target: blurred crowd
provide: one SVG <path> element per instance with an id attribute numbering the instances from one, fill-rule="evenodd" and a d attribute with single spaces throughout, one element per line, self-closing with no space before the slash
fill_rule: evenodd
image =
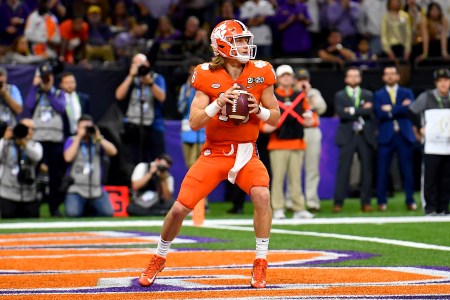
<path id="1" fill-rule="evenodd" d="M 148 53 L 151 61 L 167 61 L 182 60 L 192 56 L 207 58 L 211 55 L 209 49 L 209 33 L 214 26 L 226 19 L 238 19 L 244 22 L 254 34 L 259 58 L 295 57 L 306 58 L 320 58 L 325 61 L 340 65 L 351 62 L 356 65 L 369 68 L 375 66 L 377 59 L 417 62 L 433 59 L 448 59 L 450 4 L 448 0 L 251 0 L 225 0 L 221 1 L 203 0 L 190 1 L 182 0 L 74 0 L 0 0 L 0 55 L 2 63 L 34 63 L 51 58 L 56 58 L 66 63 L 88 65 L 93 62 L 108 64 L 128 64 L 133 55 L 140 52 Z"/>

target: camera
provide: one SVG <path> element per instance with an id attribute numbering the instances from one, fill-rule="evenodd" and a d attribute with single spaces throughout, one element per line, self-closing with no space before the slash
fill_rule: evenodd
<path id="1" fill-rule="evenodd" d="M 13 129 L 13 137 L 16 139 L 21 139 L 25 138 L 28 134 L 29 132 L 29 128 L 25 125 L 21 123 L 18 123 Z"/>
<path id="2" fill-rule="evenodd" d="M 150 73 L 150 67 L 148 67 L 144 65 L 139 65 L 138 68 L 137 72 L 138 76 L 142 76 L 141 77 L 145 76 Z"/>
<path id="3" fill-rule="evenodd" d="M 57 59 L 50 59 L 40 64 L 38 68 L 39 74 L 44 84 L 48 83 L 50 80 L 50 76 L 52 75 L 56 75 L 60 73 L 64 70 L 64 64 L 60 61 Z"/>
<path id="4" fill-rule="evenodd" d="M 168 171 L 168 167 L 164 166 L 166 165 L 159 164 L 158 163 L 157 168 L 159 172 L 163 172 Z"/>
<path id="5" fill-rule="evenodd" d="M 50 81 L 50 75 L 54 74 L 53 73 L 53 69 L 52 65 L 48 62 L 45 62 L 39 66 L 39 73 L 43 83 L 46 84 Z"/>
<path id="6" fill-rule="evenodd" d="M 90 135 L 92 135 L 96 133 L 96 129 L 95 126 L 87 126 L 86 129 L 86 133 Z"/>
<path id="7" fill-rule="evenodd" d="M 31 185 L 34 183 L 33 171 L 33 167 L 26 164 L 22 161 L 21 162 L 19 166 L 19 171 L 17 175 L 17 179 L 20 184 Z"/>

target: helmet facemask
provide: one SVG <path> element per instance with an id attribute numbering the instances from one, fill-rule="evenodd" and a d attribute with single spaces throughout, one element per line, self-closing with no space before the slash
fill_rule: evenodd
<path id="1" fill-rule="evenodd" d="M 253 36 L 250 32 L 250 34 L 243 34 L 233 35 L 232 37 L 228 37 L 226 38 L 226 42 L 230 44 L 230 50 L 229 57 L 231 57 L 236 58 L 239 62 L 243 63 L 247 63 L 250 59 L 254 59 L 256 56 L 257 46 L 253 44 Z M 243 45 L 237 46 L 236 40 L 242 38 L 248 39 L 247 40 L 247 45 Z M 248 49 L 247 54 L 240 54 L 246 49 Z M 228 40 L 232 39 L 232 41 L 231 42 Z"/>

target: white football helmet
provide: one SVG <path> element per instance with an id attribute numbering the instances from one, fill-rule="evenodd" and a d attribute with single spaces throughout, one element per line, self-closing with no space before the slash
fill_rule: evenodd
<path id="1" fill-rule="evenodd" d="M 215 55 L 220 55 L 227 58 L 235 58 L 242 63 L 247 63 L 250 59 L 254 59 L 256 55 L 257 46 L 253 44 L 253 34 L 248 30 L 247 26 L 238 20 L 227 20 L 218 24 L 213 30 L 211 34 L 211 44 Z M 236 45 L 236 39 L 247 38 L 247 45 Z"/>

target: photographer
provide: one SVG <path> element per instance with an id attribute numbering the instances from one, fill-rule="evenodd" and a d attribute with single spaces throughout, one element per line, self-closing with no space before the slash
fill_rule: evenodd
<path id="1" fill-rule="evenodd" d="M 63 157 L 63 143 L 65 138 L 64 133 L 69 131 L 64 127 L 65 109 L 65 93 L 61 90 L 54 88 L 54 81 L 53 66 L 48 62 L 39 66 L 28 94 L 25 103 L 26 114 L 32 116 L 35 126 L 35 130 L 33 136 L 33 140 L 38 141 L 42 144 L 44 150 L 42 162 L 46 164 L 48 168 L 50 196 L 49 197 L 49 205 L 51 216 L 61 216 L 58 208 L 65 196 L 58 191 L 61 184 L 61 179 L 65 170 L 65 165 Z"/>
<path id="2" fill-rule="evenodd" d="M 161 154 L 152 163 L 139 163 L 134 170 L 131 178 L 133 193 L 132 201 L 127 208 L 127 212 L 131 216 L 165 215 L 173 204 L 172 197 L 174 189 L 174 178 L 169 172 L 169 170 L 172 165 L 172 158 L 167 154 Z"/>
<path id="3" fill-rule="evenodd" d="M 7 126 L 14 127 L 17 123 L 16 118 L 22 111 L 22 97 L 19 90 L 17 86 L 12 84 L 7 84 L 7 71 L 4 67 L 0 67 L 0 122 L 4 122 Z M 0 128 L 0 138 L 4 133 L 4 128 L 2 131 Z"/>
<path id="4" fill-rule="evenodd" d="M 69 217 L 82 217 L 87 204 L 93 207 L 97 216 L 113 216 L 113 210 L 108 195 L 102 188 L 101 184 L 102 168 L 101 163 L 103 153 L 110 157 L 116 155 L 117 151 L 116 147 L 102 136 L 99 129 L 93 123 L 91 115 L 83 114 L 78 121 L 77 134 L 67 139 L 64 146 L 64 159 L 70 165 L 66 173 L 73 180 L 68 188 L 65 203 L 66 215 Z"/>
<path id="5" fill-rule="evenodd" d="M 130 162 L 134 167 L 137 163 L 144 161 L 152 161 L 157 155 L 161 154 L 165 151 L 164 134 L 163 104 L 166 98 L 166 90 L 164 78 L 160 75 L 150 71 L 150 64 L 147 58 L 144 54 L 139 53 L 133 57 L 131 66 L 128 75 L 116 90 L 115 94 L 118 101 L 129 100 L 128 105 L 124 127 L 125 131 L 123 137 L 123 142 L 128 146 L 130 153 L 126 156 L 132 159 Z"/>
<path id="6" fill-rule="evenodd" d="M 0 214 L 1 218 L 39 218 L 39 203 L 36 199 L 36 186 L 34 183 L 36 178 L 35 169 L 42 156 L 43 151 L 40 143 L 31 140 L 33 125 L 32 119 L 24 119 L 12 129 L 11 127 L 7 127 L 2 139 L 0 139 Z"/>

